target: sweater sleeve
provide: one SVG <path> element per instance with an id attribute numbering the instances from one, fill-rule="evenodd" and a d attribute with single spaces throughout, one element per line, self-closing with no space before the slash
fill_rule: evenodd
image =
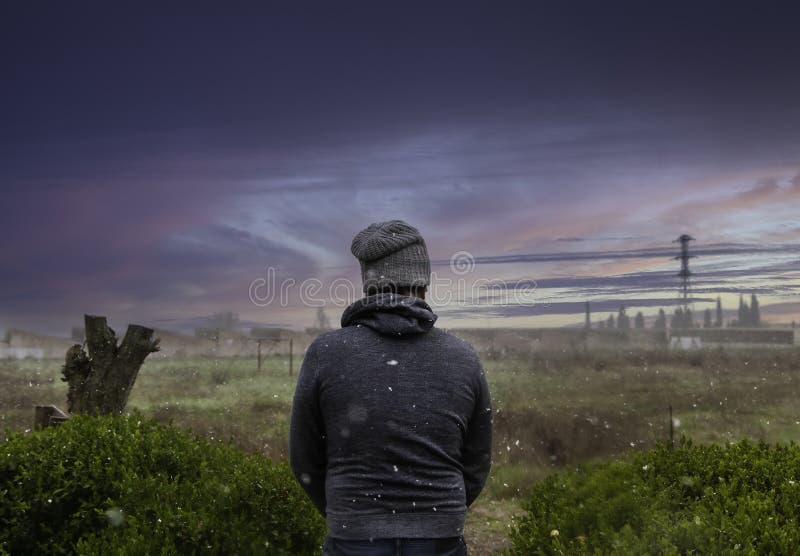
<path id="1" fill-rule="evenodd" d="M 318 394 L 317 355 L 316 348 L 313 342 L 307 351 L 300 369 L 293 399 L 290 422 L 289 447 L 290 466 L 295 477 L 322 515 L 326 514 L 325 480 L 326 476 L 326 443 L 324 423 L 321 416 Z"/>
<path id="2" fill-rule="evenodd" d="M 469 423 L 463 453 L 463 471 L 466 493 L 466 503 L 469 507 L 478 496 L 482 490 L 488 477 L 491 466 L 492 434 L 493 418 L 491 398 L 483 366 L 478 361 L 479 369 L 477 384 L 476 404 Z"/>

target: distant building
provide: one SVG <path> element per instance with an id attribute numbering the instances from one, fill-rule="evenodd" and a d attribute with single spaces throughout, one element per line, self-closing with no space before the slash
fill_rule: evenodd
<path id="1" fill-rule="evenodd" d="M 8 329 L 0 345 L 0 358 L 14 358 L 57 359 L 63 359 L 68 348 L 75 343 L 65 338 L 60 338 L 12 328 Z"/>

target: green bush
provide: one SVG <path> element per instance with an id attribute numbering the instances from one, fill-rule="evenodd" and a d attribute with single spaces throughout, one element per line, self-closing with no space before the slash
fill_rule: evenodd
<path id="1" fill-rule="evenodd" d="M 84 555 L 135 554 L 317 554 L 325 533 L 325 524 L 292 477 L 287 465 L 244 454 L 231 446 L 199 439 L 172 426 L 164 426 L 137 414 L 126 417 L 76 417 L 61 426 L 27 434 L 10 434 L 0 455 L 0 554 L 80 554 Z"/>
<path id="2" fill-rule="evenodd" d="M 664 446 L 631 455 L 626 461 L 584 466 L 572 471 L 553 475 L 535 486 L 530 497 L 523 503 L 524 515 L 516 519 L 511 532 L 511 554 L 796 554 L 800 541 L 800 447 L 794 444 L 771 446 L 763 442 L 753 443 L 746 440 L 725 446 L 697 446 L 683 438 L 672 450 Z"/>

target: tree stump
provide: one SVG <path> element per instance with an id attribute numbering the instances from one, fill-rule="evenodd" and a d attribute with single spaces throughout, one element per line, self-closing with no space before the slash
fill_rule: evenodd
<path id="1" fill-rule="evenodd" d="M 153 339 L 154 330 L 138 325 L 129 325 L 121 344 L 118 347 L 115 333 L 107 324 L 106 318 L 101 316 L 85 315 L 85 334 L 87 351 L 79 344 L 74 345 L 68 350 L 63 371 L 63 381 L 68 382 L 68 413 L 108 414 L 120 413 L 124 410 L 130 393 L 141 366 L 148 355 L 159 350 L 159 339 Z"/>

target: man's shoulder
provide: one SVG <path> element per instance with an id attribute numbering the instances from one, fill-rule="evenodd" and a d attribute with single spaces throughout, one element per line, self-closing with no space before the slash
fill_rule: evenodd
<path id="1" fill-rule="evenodd" d="M 336 329 L 323 332 L 316 336 L 309 345 L 309 350 L 316 350 L 329 347 L 333 344 L 341 343 L 342 339 L 349 335 L 349 332 L 347 328 L 343 328 L 339 329 Z"/>
<path id="2" fill-rule="evenodd" d="M 480 360 L 477 351 L 471 343 L 460 337 L 444 329 L 433 327 L 429 333 L 434 338 L 451 352 L 463 354 L 465 356 L 476 360 Z"/>

